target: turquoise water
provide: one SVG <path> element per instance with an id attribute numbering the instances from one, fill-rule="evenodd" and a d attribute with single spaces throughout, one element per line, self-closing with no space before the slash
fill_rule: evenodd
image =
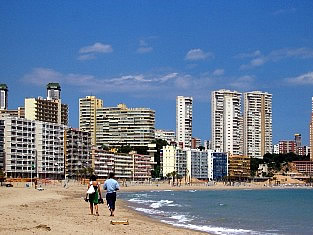
<path id="1" fill-rule="evenodd" d="M 313 189 L 274 189 L 272 190 L 222 190 L 198 191 L 194 190 L 186 191 L 159 191 L 128 193 L 120 193 L 120 198 L 128 201 L 129 206 L 140 212 L 160 220 L 165 223 L 180 227 L 203 231 L 214 234 L 313 234 Z"/>

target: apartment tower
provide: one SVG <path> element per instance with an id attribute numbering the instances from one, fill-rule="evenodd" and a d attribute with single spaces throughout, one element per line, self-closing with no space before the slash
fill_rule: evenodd
<path id="1" fill-rule="evenodd" d="M 125 145 L 134 146 L 148 146 L 155 138 L 155 111 L 148 108 L 129 108 L 124 104 L 120 104 L 115 107 L 107 107 L 99 108 L 96 113 L 96 145 L 101 146 L 101 145 L 114 146 L 127 146 Z"/>
<path id="2" fill-rule="evenodd" d="M 176 101 L 176 137 L 179 144 L 184 148 L 191 148 L 192 132 L 192 112 L 193 98 L 191 97 L 177 96 Z"/>
<path id="3" fill-rule="evenodd" d="M 212 145 L 213 149 L 219 152 L 228 152 L 232 154 L 243 154 L 242 141 L 242 121 L 243 123 L 241 112 L 241 93 L 234 91 L 227 90 L 221 89 L 223 90 L 213 91 L 211 94 L 211 125 Z"/>
<path id="4" fill-rule="evenodd" d="M 98 99 L 94 96 L 87 96 L 84 98 L 79 99 L 79 130 L 84 131 L 90 132 L 91 136 L 91 143 L 92 145 L 96 145 L 96 117 L 97 109 L 99 109 L 103 107 L 103 101 L 100 99 Z"/>
<path id="5" fill-rule="evenodd" d="M 37 98 L 25 98 L 25 111 L 24 109 L 25 114 L 24 114 L 26 119 L 31 120 L 36 120 L 40 121 L 60 124 L 67 125 L 68 123 L 68 105 L 66 104 L 62 104 L 60 99 L 56 100 L 50 100 L 39 97 Z"/>
<path id="6" fill-rule="evenodd" d="M 6 84 L 0 84 L 0 110 L 7 110 L 8 106 L 8 88 Z"/>
<path id="7" fill-rule="evenodd" d="M 272 95 L 266 92 L 256 91 L 244 93 L 244 151 L 244 155 L 247 156 L 257 158 L 263 158 L 264 154 L 272 152 Z"/>

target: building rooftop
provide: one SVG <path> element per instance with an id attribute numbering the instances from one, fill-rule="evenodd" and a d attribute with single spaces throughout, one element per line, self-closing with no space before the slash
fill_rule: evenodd
<path id="1" fill-rule="evenodd" d="M 5 84 L 0 84 L 0 89 L 3 90 L 8 90 L 8 86 Z"/>
<path id="2" fill-rule="evenodd" d="M 61 90 L 61 87 L 59 83 L 48 83 L 47 85 L 47 89 L 56 89 Z"/>

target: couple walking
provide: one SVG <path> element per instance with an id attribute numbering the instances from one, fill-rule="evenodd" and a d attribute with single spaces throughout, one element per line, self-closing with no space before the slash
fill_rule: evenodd
<path id="1" fill-rule="evenodd" d="M 88 201 L 87 197 L 89 194 L 90 210 L 91 214 L 93 214 L 93 210 L 95 209 L 95 215 L 99 217 L 98 209 L 98 205 L 99 203 L 103 203 L 102 194 L 101 196 L 100 182 L 97 181 L 97 177 L 93 174 L 90 179 L 90 183 L 89 183 L 87 192 L 85 200 Z M 104 182 L 103 189 L 107 191 L 106 197 L 107 205 L 110 211 L 110 216 L 114 216 L 115 207 L 116 195 L 116 191 L 119 190 L 119 186 L 118 182 L 114 179 L 114 173 L 109 173 L 108 179 Z"/>

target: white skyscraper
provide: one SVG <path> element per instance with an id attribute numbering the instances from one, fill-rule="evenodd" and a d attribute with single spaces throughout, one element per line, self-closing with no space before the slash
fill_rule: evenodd
<path id="1" fill-rule="evenodd" d="M 262 158 L 265 153 L 272 153 L 272 95 L 268 93 L 264 92 L 256 91 L 244 93 L 244 155 L 257 158 Z"/>
<path id="2" fill-rule="evenodd" d="M 183 148 L 191 148 L 192 130 L 192 110 L 193 98 L 191 97 L 177 96 L 176 101 L 176 138 L 178 142 L 183 144 Z"/>
<path id="3" fill-rule="evenodd" d="M 243 123 L 241 112 L 241 93 L 234 91 L 226 90 L 221 90 L 211 92 L 211 124 L 212 144 L 213 150 L 221 152 L 228 152 L 232 154 L 243 154 L 243 144 L 242 121 Z"/>

